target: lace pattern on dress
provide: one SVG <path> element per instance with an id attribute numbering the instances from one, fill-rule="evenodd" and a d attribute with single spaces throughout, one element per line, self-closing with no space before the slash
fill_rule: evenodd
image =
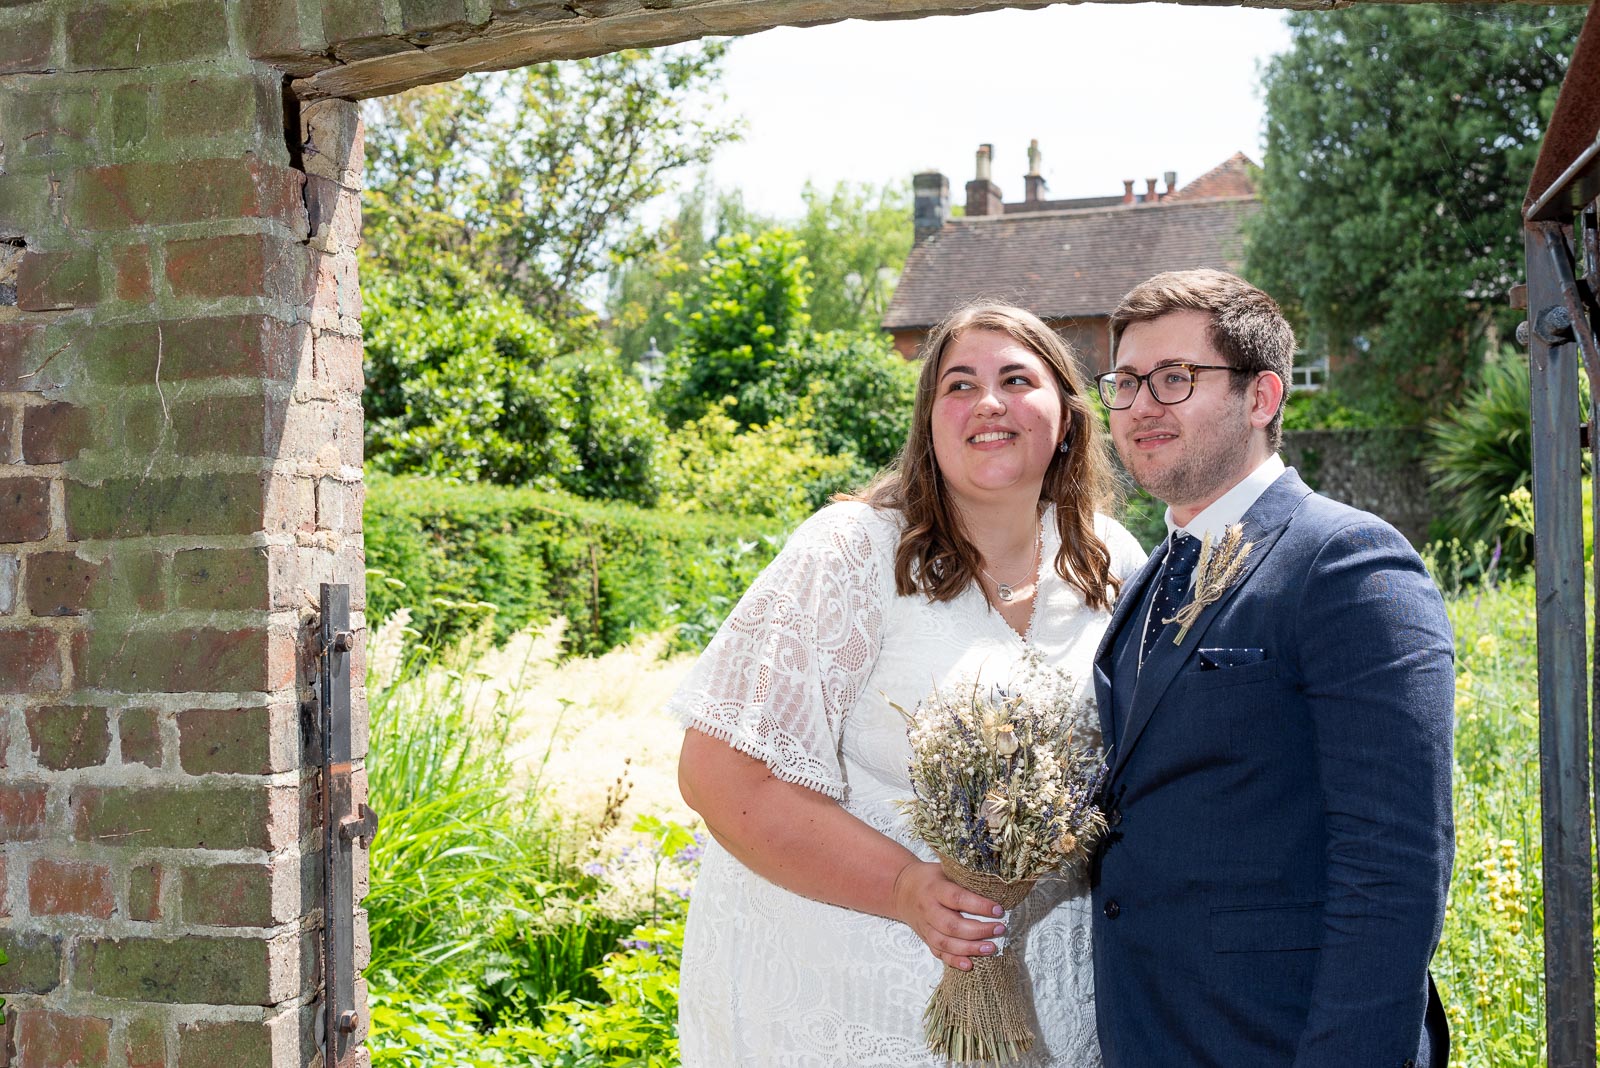
<path id="1" fill-rule="evenodd" d="M 848 791 L 838 752 L 844 717 L 857 701 L 876 659 L 883 632 L 883 606 L 892 592 L 892 572 L 881 557 L 881 546 L 898 541 L 870 528 L 876 524 L 896 524 L 896 520 L 861 503 L 829 506 L 803 524 L 745 594 L 666 707 L 684 727 L 694 727 L 765 763 L 777 777 L 842 800 Z"/>

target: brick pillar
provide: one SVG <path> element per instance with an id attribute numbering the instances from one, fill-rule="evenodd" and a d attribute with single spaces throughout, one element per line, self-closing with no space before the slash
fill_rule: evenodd
<path id="1" fill-rule="evenodd" d="M 289 1068 L 314 1063 L 321 877 L 314 703 L 317 582 L 350 581 L 358 637 L 363 628 L 359 299 L 355 269 L 361 148 L 355 105 L 329 100 L 298 116 L 284 102 L 282 73 L 247 58 L 239 36 L 258 32 L 236 4 L 205 0 L 153 5 L 45 0 L 0 7 L 0 947 L 11 960 L 0 971 L 13 1064 L 33 1068 Z M 358 752 L 364 751 L 365 695 L 357 688 Z"/>

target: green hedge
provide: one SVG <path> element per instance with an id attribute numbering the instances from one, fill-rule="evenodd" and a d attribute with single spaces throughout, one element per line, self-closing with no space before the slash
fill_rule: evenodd
<path id="1" fill-rule="evenodd" d="M 404 606 L 413 611 L 412 625 L 437 644 L 462 636 L 483 620 L 493 604 L 495 635 L 502 640 L 522 627 L 563 615 L 568 619 L 567 648 L 574 653 L 596 653 L 676 623 L 678 647 L 701 648 L 746 587 L 780 547 L 786 528 L 767 518 L 690 516 L 537 491 L 373 474 L 368 477 L 365 528 L 369 612 L 375 621 Z"/>

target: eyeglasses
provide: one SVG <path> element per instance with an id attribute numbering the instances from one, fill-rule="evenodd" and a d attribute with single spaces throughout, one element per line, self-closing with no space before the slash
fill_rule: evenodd
<path id="1" fill-rule="evenodd" d="M 1143 375 L 1125 371 L 1111 371 L 1096 376 L 1095 380 L 1101 400 L 1108 409 L 1119 410 L 1130 408 L 1134 404 L 1140 384 L 1147 384 L 1154 399 L 1164 405 L 1177 405 L 1189 399 L 1193 394 L 1196 378 L 1201 371 L 1216 370 L 1244 374 L 1254 373 L 1244 369 L 1221 365 L 1198 365 L 1190 363 L 1174 363 L 1161 366 Z"/>

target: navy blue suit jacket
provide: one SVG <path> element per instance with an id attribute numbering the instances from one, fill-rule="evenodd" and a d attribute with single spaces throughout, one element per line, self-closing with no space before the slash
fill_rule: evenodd
<path id="1" fill-rule="evenodd" d="M 1453 640 L 1441 597 L 1410 544 L 1384 521 L 1315 494 L 1290 469 L 1264 493 L 1241 521 L 1253 546 L 1245 572 L 1175 646 L 1176 625 L 1163 630 L 1140 670 L 1138 650 L 1152 579 L 1163 565 L 1164 546 L 1123 590 L 1095 662 L 1095 683 L 1111 770 L 1105 791 L 1112 828 L 1093 866 L 1094 956 L 1099 1031 L 1107 1068 L 1394 1068 L 1446 1064 L 1448 1037 L 1427 968 L 1440 936 L 1452 860 Z"/>

